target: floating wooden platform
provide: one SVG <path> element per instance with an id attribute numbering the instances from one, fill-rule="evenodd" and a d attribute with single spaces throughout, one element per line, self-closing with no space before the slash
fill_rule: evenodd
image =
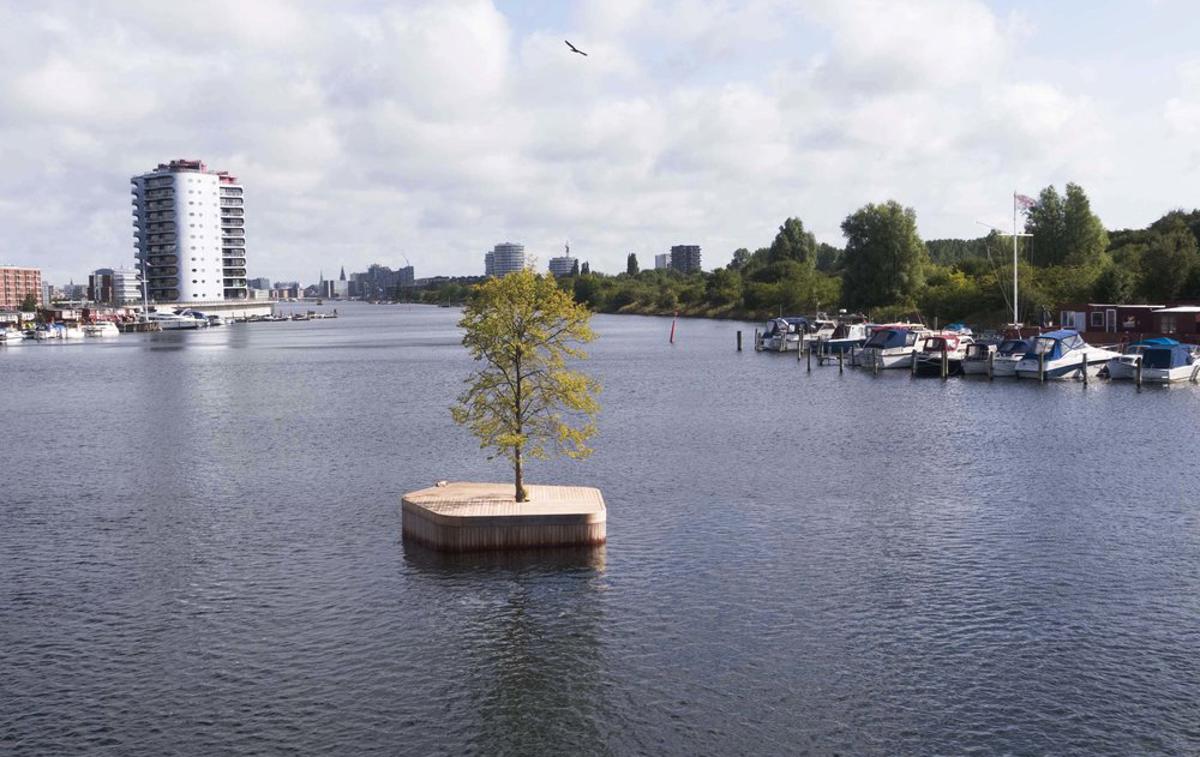
<path id="1" fill-rule="evenodd" d="M 405 494 L 402 500 L 402 528 L 404 537 L 438 550 L 461 552 L 465 551 L 522 549 L 604 544 L 606 540 L 606 507 L 600 490 L 589 487 L 526 485 L 529 502 L 515 503 L 513 484 L 452 482 Z"/>

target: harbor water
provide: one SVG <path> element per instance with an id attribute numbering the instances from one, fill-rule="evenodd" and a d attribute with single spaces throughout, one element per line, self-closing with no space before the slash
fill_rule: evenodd
<path id="1" fill-rule="evenodd" d="M 511 472 L 451 421 L 448 410 L 472 365 L 459 343 L 455 309 L 345 304 L 337 320 L 256 324 L 0 348 L 0 752 L 22 754 L 631 754 L 1194 753 L 1200 750 L 1200 522 L 1195 463 L 1200 387 L 914 379 L 906 372 L 839 371 L 749 349 L 754 325 L 682 319 L 670 346 L 670 319 L 599 315 L 589 368 L 604 384 L 599 434 L 590 460 L 533 462 L 529 481 L 598 486 L 608 502 L 608 545 L 601 550 L 505 556 L 439 556 L 401 543 L 399 496 L 442 479 L 507 481 Z M 746 352 L 734 351 L 737 328 L 745 331 Z"/>

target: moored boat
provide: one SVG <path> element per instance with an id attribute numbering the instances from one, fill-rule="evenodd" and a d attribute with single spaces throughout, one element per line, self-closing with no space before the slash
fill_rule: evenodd
<path id="1" fill-rule="evenodd" d="M 920 349 L 914 356 L 913 373 L 919 376 L 941 376 L 944 362 L 946 376 L 959 375 L 962 371 L 962 361 L 966 354 L 967 347 L 973 343 L 973 338 L 956 331 L 944 331 L 927 335 L 922 341 Z"/>
<path id="2" fill-rule="evenodd" d="M 1172 338 L 1158 337 L 1139 341 L 1129 346 L 1125 353 L 1110 359 L 1107 364 L 1109 378 L 1116 380 L 1137 380 L 1139 365 L 1141 369 L 1141 381 L 1147 383 L 1168 383 L 1192 379 L 1200 369 L 1200 347 L 1182 344 Z"/>
<path id="3" fill-rule="evenodd" d="M 993 359 L 993 377 L 1014 377 L 1016 373 L 1016 367 L 1018 363 L 1033 347 L 1033 339 L 1011 338 L 1003 340 L 997 347 Z"/>
<path id="4" fill-rule="evenodd" d="M 807 318 L 801 316 L 778 317 L 769 321 L 759 335 L 755 350 L 780 352 L 795 351 L 800 349 L 804 336 L 809 330 L 810 324 Z"/>
<path id="5" fill-rule="evenodd" d="M 966 351 L 961 363 L 961 367 L 963 375 L 987 375 L 989 363 L 993 360 L 997 350 L 997 344 L 990 342 L 975 342 L 966 346 Z"/>
<path id="6" fill-rule="evenodd" d="M 914 356 L 918 349 L 919 340 L 929 333 L 923 326 L 908 324 L 877 327 L 856 353 L 856 363 L 865 367 L 884 369 L 911 368 Z"/>
<path id="7" fill-rule="evenodd" d="M 1072 329 L 1063 329 L 1042 334 L 1034 338 L 1032 348 L 1016 363 L 1016 375 L 1020 378 L 1027 378 L 1053 380 L 1070 380 L 1095 375 L 1114 357 L 1120 354 L 1106 348 L 1089 345 L 1078 332 Z"/>
<path id="8" fill-rule="evenodd" d="M 119 336 L 119 331 L 117 327 L 114 323 L 107 321 L 102 321 L 94 323 L 86 324 L 81 327 L 84 335 L 90 337 L 114 337 Z"/>
<path id="9" fill-rule="evenodd" d="M 200 327 L 200 321 L 195 318 L 181 315 L 170 312 L 160 312 L 149 313 L 148 318 L 150 322 L 157 323 L 162 330 L 173 330 L 196 329 Z"/>

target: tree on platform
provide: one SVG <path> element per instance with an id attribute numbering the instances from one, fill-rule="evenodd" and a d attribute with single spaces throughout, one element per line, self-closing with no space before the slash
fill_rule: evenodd
<path id="1" fill-rule="evenodd" d="M 37 295 L 33 292 L 27 292 L 20 304 L 20 310 L 24 312 L 33 312 L 37 310 L 38 306 Z"/>
<path id="2" fill-rule="evenodd" d="M 639 270 L 639 266 L 636 254 L 634 253 L 629 253 L 627 257 L 627 264 L 626 273 L 632 276 L 638 274 Z"/>
<path id="3" fill-rule="evenodd" d="M 520 270 L 477 286 L 458 325 L 466 331 L 462 342 L 474 359 L 484 364 L 465 380 L 466 388 L 450 411 L 455 421 L 466 426 L 479 438 L 481 448 L 490 448 L 513 463 L 516 502 L 528 501 L 523 482 L 523 458 L 544 459 L 554 452 L 578 460 L 592 453 L 586 442 L 595 432 L 594 418 L 600 407 L 595 396 L 600 391 L 599 383 L 584 373 L 568 370 L 566 358 L 585 359 L 587 355 L 580 346 L 594 340 L 589 311 L 556 285 L 554 278 Z"/>

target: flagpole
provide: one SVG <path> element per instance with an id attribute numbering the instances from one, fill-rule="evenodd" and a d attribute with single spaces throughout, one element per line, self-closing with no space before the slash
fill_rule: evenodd
<path id="1" fill-rule="evenodd" d="M 1018 293 L 1018 273 L 1017 230 L 1016 226 L 1017 212 L 1017 193 L 1014 189 L 1013 198 L 1013 306 L 1013 321 L 1014 325 L 1019 324 Z"/>

